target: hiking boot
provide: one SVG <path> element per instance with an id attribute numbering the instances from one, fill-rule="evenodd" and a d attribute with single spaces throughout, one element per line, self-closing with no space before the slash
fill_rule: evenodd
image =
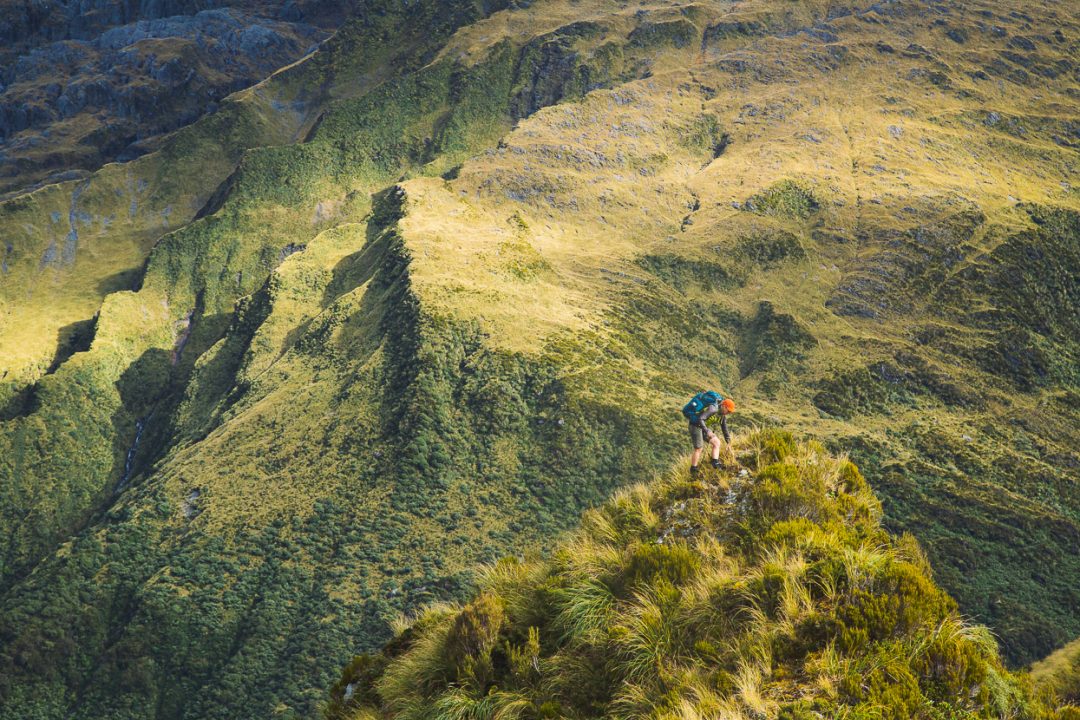
<path id="1" fill-rule="evenodd" d="M 722 470 L 726 467 L 724 463 L 718 459 L 711 461 L 712 467 L 718 470 Z"/>
<path id="2" fill-rule="evenodd" d="M 699 466 L 695 465 L 692 465 L 690 469 L 690 473 L 691 477 L 695 477 L 698 476 L 699 472 Z"/>

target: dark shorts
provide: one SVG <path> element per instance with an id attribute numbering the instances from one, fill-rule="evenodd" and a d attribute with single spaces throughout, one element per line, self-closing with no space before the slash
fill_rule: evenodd
<path id="1" fill-rule="evenodd" d="M 689 424 L 689 430 L 694 449 L 700 449 L 704 447 L 705 441 L 704 432 L 700 426 L 693 424 Z"/>

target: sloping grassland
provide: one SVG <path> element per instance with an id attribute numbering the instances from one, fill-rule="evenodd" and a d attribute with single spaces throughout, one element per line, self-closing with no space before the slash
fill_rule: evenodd
<path id="1" fill-rule="evenodd" d="M 618 487 L 663 467 L 686 440 L 677 409 L 691 391 L 717 385 L 739 402 L 738 423 L 779 422 L 850 451 L 880 489 L 886 528 L 914 533 L 960 610 L 993 628 L 1010 663 L 1025 663 L 1080 634 L 1077 473 L 1080 197 L 1076 193 L 1078 26 L 1072 8 L 1045 2 L 1014 11 L 994 4 L 754 2 L 633 5 L 550 0 L 512 9 L 432 2 L 355 21 L 312 57 L 235 98 L 152 156 L 99 171 L 83 189 L 54 185 L 0 206 L 7 241 L 0 325 L 5 419 L 0 424 L 0 717 L 221 718 L 310 715 L 348 656 L 387 639 L 396 612 L 470 593 L 473 564 L 541 545 Z"/>

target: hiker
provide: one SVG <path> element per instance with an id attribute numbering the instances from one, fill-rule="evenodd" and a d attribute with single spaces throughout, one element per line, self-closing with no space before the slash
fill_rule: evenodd
<path id="1" fill-rule="evenodd" d="M 691 461 L 691 475 L 697 475 L 699 468 L 699 462 L 703 451 L 704 443 L 707 439 L 711 446 L 712 466 L 720 469 L 722 465 L 719 458 L 721 445 L 719 437 L 707 426 L 706 421 L 714 415 L 720 414 L 720 426 L 725 440 L 730 447 L 731 439 L 725 416 L 734 412 L 735 408 L 734 402 L 713 391 L 697 393 L 683 408 L 683 414 L 688 420 L 693 449 Z"/>

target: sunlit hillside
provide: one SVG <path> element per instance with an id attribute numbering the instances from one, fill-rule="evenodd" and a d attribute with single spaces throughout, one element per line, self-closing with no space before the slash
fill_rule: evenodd
<path id="1" fill-rule="evenodd" d="M 711 386 L 736 399 L 735 429 L 778 424 L 853 456 L 881 496 L 884 528 L 918 538 L 938 581 L 968 618 L 991 628 L 1009 665 L 1023 666 L 1080 635 L 1080 342 L 1079 11 L 1068 3 L 921 2 L 626 2 L 552 0 L 504 4 L 382 0 L 366 5 L 316 52 L 224 102 L 219 110 L 174 133 L 159 151 L 0 204 L 0 718 L 309 718 L 348 659 L 391 638 L 390 620 L 432 602 L 471 598 L 477 563 L 545 548 L 616 489 L 652 476 L 688 445 L 680 407 L 693 392 Z"/>
<path id="2" fill-rule="evenodd" d="M 1065 701 L 1080 705 L 1080 639 L 1061 648 L 1031 667 L 1031 676 L 1037 686 L 1046 688 Z"/>

